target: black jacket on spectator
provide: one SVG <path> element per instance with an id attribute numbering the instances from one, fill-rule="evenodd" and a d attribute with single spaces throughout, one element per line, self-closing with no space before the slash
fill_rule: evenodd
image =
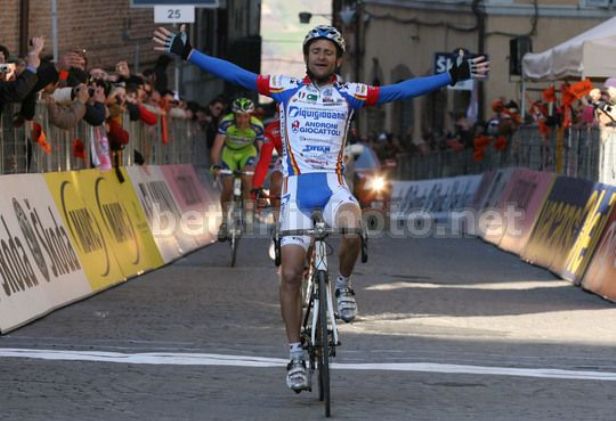
<path id="1" fill-rule="evenodd" d="M 24 70 L 15 81 L 9 82 L 0 82 L 0 116 L 5 104 L 12 102 L 20 102 L 24 100 L 34 87 L 38 80 L 37 74 L 32 72 L 29 70 Z"/>
<path id="2" fill-rule="evenodd" d="M 135 104 L 129 103 L 127 101 L 126 105 L 129 115 L 130 121 L 138 121 L 140 118 L 140 113 L 139 106 Z"/>
<path id="3" fill-rule="evenodd" d="M 20 114 L 25 120 L 32 120 L 35 114 L 36 94 L 38 92 L 51 83 L 55 84 L 59 79 L 59 74 L 52 63 L 46 62 L 47 63 L 42 63 L 37 72 L 38 80 L 27 96 L 23 99 Z"/>

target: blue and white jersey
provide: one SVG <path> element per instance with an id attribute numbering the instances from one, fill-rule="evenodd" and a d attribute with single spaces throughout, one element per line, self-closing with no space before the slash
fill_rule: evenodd
<path id="1" fill-rule="evenodd" d="M 288 176 L 318 172 L 335 173 L 341 176 L 343 168 L 343 153 L 350 121 L 354 111 L 362 107 L 367 101 L 371 88 L 363 84 L 338 83 L 334 78 L 329 84 L 318 86 L 306 78 L 302 80 L 283 76 L 260 76 L 256 82 L 260 93 L 271 97 L 279 103 L 279 109 L 281 125 L 281 134 L 284 148 L 283 173 Z M 376 99 L 376 88 L 372 88 Z"/>

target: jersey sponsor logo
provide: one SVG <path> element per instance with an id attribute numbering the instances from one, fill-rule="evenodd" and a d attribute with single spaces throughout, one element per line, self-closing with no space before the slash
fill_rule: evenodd
<path id="1" fill-rule="evenodd" d="M 312 152 L 316 152 L 327 153 L 331 152 L 331 148 L 330 146 L 316 145 L 304 145 L 302 152 L 307 153 Z"/>
<path id="2" fill-rule="evenodd" d="M 291 128 L 294 133 L 297 133 L 299 131 L 300 127 L 300 122 L 297 120 L 296 120 L 292 122 Z"/>
<path id="3" fill-rule="evenodd" d="M 318 122 L 320 119 L 337 120 L 346 120 L 347 114 L 343 112 L 339 112 L 324 110 L 311 109 L 307 109 L 301 108 L 297 106 L 290 106 L 289 109 L 289 117 L 294 118 L 300 117 L 313 119 Z"/>
<path id="4" fill-rule="evenodd" d="M 333 136 L 341 136 L 342 132 L 339 128 L 337 123 L 326 122 L 312 121 L 308 121 L 303 126 L 298 128 L 300 133 L 309 134 L 317 134 Z M 295 128 L 293 132 L 297 132 Z"/>

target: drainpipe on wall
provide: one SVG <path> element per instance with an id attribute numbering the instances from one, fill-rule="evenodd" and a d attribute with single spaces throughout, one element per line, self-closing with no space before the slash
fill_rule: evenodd
<path id="1" fill-rule="evenodd" d="M 28 49 L 29 41 L 29 0 L 20 0 L 20 14 L 19 37 L 19 57 L 25 57 L 27 53 Z"/>
<path id="2" fill-rule="evenodd" d="M 481 55 L 485 53 L 486 22 L 487 16 L 483 6 L 482 0 L 473 0 L 472 6 L 472 10 L 476 18 L 476 24 L 478 35 L 477 53 Z M 477 89 L 478 99 L 478 117 L 479 121 L 484 121 L 485 114 L 484 111 L 485 96 L 483 83 L 478 83 Z"/>

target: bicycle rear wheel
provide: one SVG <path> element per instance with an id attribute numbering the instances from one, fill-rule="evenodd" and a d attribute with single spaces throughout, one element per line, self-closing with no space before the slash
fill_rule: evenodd
<path id="1" fill-rule="evenodd" d="M 329 360 L 330 348 L 328 330 L 327 307 L 327 273 L 321 270 L 317 272 L 317 279 L 319 290 L 319 300 L 317 332 L 318 338 L 320 342 L 320 351 L 317 360 L 317 364 L 319 379 L 319 400 L 324 401 L 325 411 L 325 416 L 330 418 L 331 412 L 331 398 L 330 387 Z"/>

